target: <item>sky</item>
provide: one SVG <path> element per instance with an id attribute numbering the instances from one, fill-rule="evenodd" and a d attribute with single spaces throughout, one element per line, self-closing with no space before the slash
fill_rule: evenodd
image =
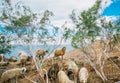
<path id="1" fill-rule="evenodd" d="M 33 12 L 41 13 L 42 12 L 46 10 L 49 10 L 53 12 L 54 13 L 54 17 L 51 18 L 51 22 L 55 25 L 60 27 L 61 26 L 63 25 L 66 20 L 68 24 L 68 26 L 71 26 L 72 24 L 72 22 L 70 18 L 69 17 L 73 9 L 74 11 L 74 9 L 79 12 L 80 12 L 84 10 L 86 10 L 94 5 L 96 0 L 11 0 L 11 1 L 13 4 L 19 2 L 17 1 L 22 1 L 25 5 L 29 6 Z M 120 16 L 120 0 L 102 0 L 102 5 L 103 11 L 100 12 L 102 12 L 102 16 L 109 16 L 107 17 L 111 16 L 113 17 L 117 16 Z"/>
<path id="2" fill-rule="evenodd" d="M 18 2 L 18 1 L 22 1 L 25 5 L 29 6 L 33 12 L 35 12 L 40 13 L 46 11 L 44 10 L 49 10 L 53 12 L 54 13 L 54 17 L 51 18 L 51 21 L 53 25 L 61 27 L 64 23 L 66 21 L 67 21 L 67 25 L 68 27 L 72 27 L 73 26 L 72 23 L 71 18 L 70 20 L 69 16 L 74 9 L 78 12 L 83 12 L 81 11 L 86 10 L 94 5 L 96 0 L 12 0 L 10 1 L 14 4 Z M 103 11 L 100 11 L 102 16 L 105 17 L 107 17 L 108 20 L 112 20 L 110 19 L 117 17 L 115 16 L 120 16 L 120 0 L 102 0 L 102 7 Z"/>
<path id="3" fill-rule="evenodd" d="M 111 16 L 120 16 L 120 0 L 112 0 L 113 2 L 107 7 L 105 9 L 103 13 L 103 17 L 104 15 Z"/>

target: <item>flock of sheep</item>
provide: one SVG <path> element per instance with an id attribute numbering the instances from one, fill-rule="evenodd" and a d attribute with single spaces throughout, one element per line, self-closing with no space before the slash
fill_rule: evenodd
<path id="1" fill-rule="evenodd" d="M 63 61 L 63 58 L 64 55 L 66 51 L 66 47 L 63 47 L 63 48 L 55 50 L 53 60 L 52 60 L 53 62 L 51 66 L 47 72 L 47 74 L 43 75 L 43 77 L 46 82 L 47 83 L 86 83 L 88 82 L 89 72 L 88 74 L 88 69 L 85 67 L 84 66 L 80 68 L 78 66 L 75 62 L 71 60 Z M 21 65 L 17 68 L 15 68 L 9 69 L 3 72 L 2 73 L 1 75 L 2 83 L 6 83 L 10 80 L 15 79 L 16 82 L 14 83 L 18 83 L 17 82 L 18 77 L 23 75 L 30 69 L 26 68 L 26 66 L 28 63 L 28 62 L 32 63 L 33 59 L 33 57 L 27 56 L 27 54 L 23 52 L 19 52 L 21 53 L 18 53 L 18 55 L 20 58 L 18 65 Z M 13 55 L 11 58 L 7 59 L 5 58 L 3 54 L 0 54 L 0 63 L 6 63 L 2 65 L 8 65 L 10 61 L 11 62 L 15 62 L 18 61 L 17 58 L 16 59 Z M 36 59 L 39 59 L 40 60 L 44 58 L 44 55 L 49 51 L 40 49 L 36 51 Z M 61 61 L 62 65 L 61 67 L 58 62 L 54 61 L 54 59 L 58 57 L 61 56 L 62 58 L 60 61 Z M 33 70 L 36 70 L 35 65 L 34 67 L 35 69 Z"/>

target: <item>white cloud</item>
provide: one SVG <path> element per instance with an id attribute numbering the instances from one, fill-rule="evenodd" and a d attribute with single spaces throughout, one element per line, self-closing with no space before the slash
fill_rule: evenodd
<path id="1" fill-rule="evenodd" d="M 75 9 L 80 12 L 89 8 L 94 5 L 94 4 L 96 0 L 19 0 L 21 1 L 27 5 L 31 7 L 30 8 L 35 12 L 39 12 L 40 13 L 46 10 L 49 10 L 53 12 L 55 16 L 50 20 L 54 23 L 53 24 L 60 27 L 63 23 L 64 24 L 65 21 L 68 21 L 69 26 L 73 27 L 72 26 L 72 24 L 70 20 L 69 16 L 71 13 L 73 9 Z M 100 13 L 102 13 L 105 8 L 109 6 L 112 2 L 112 0 L 102 0 L 102 2 L 101 6 L 102 10 L 100 10 Z M 10 0 L 15 3 L 19 1 L 17 0 Z"/>
<path id="2" fill-rule="evenodd" d="M 38 13 L 45 11 L 47 9 L 53 12 L 55 16 L 50 20 L 56 24 L 54 25 L 58 25 L 58 26 L 66 21 L 70 20 L 69 19 L 69 16 L 71 13 L 73 9 L 75 9 L 81 11 L 85 10 L 89 8 L 94 4 L 96 0 L 20 0 L 21 1 L 25 3 L 26 5 L 30 6 L 31 9 L 35 12 L 40 12 Z M 19 0 L 17 0 L 10 0 L 15 3 Z"/>
<path id="3" fill-rule="evenodd" d="M 103 13 L 104 9 L 110 5 L 112 2 L 113 4 L 112 0 L 102 0 L 101 6 L 101 10 L 98 12 Z"/>

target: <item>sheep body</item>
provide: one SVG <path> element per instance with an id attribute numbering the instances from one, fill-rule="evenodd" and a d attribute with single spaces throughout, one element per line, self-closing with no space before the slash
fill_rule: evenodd
<path id="1" fill-rule="evenodd" d="M 20 59 L 26 59 L 27 61 L 28 57 L 27 54 L 23 52 L 21 52 L 19 53 Z"/>
<path id="2" fill-rule="evenodd" d="M 54 56 L 63 56 L 65 54 L 66 48 L 66 47 L 61 48 L 63 49 L 57 49 L 54 54 Z"/>
<path id="3" fill-rule="evenodd" d="M 85 83 L 87 83 L 87 80 L 89 76 L 87 68 L 83 67 L 82 67 L 79 72 L 79 78 L 80 82 Z"/>
<path id="4" fill-rule="evenodd" d="M 65 69 L 68 70 L 73 70 L 75 81 L 76 83 L 77 81 L 79 69 L 77 65 L 74 61 L 70 60 L 69 60 L 65 62 L 64 65 Z"/>
<path id="5" fill-rule="evenodd" d="M 5 61 L 4 54 L 0 54 L 0 62 L 4 62 Z"/>
<path id="6" fill-rule="evenodd" d="M 11 56 L 8 60 L 11 62 L 16 62 L 17 60 L 17 58 L 13 56 Z"/>
<path id="7" fill-rule="evenodd" d="M 73 83 L 75 82 L 71 81 L 65 73 L 64 71 L 59 71 L 58 73 L 58 77 L 59 83 Z"/>
<path id="8" fill-rule="evenodd" d="M 28 58 L 27 54 L 23 52 L 20 52 L 19 54 L 21 65 L 22 63 L 22 67 L 24 64 L 24 67 L 26 63 L 28 59 Z"/>
<path id="9" fill-rule="evenodd" d="M 6 83 L 8 80 L 13 78 L 16 77 L 20 76 L 20 75 L 25 73 L 26 72 L 26 68 L 24 67 L 22 68 L 16 68 L 8 70 L 4 72 L 3 73 L 1 77 L 2 81 L 2 83 Z"/>
<path id="10" fill-rule="evenodd" d="M 54 63 L 48 71 L 48 77 L 50 80 L 51 81 L 55 81 L 55 78 L 57 78 L 57 74 L 58 74 L 60 68 L 59 67 L 58 63 L 55 63 L 55 65 Z"/>
<path id="11" fill-rule="evenodd" d="M 39 49 L 36 51 L 36 57 L 40 58 L 39 59 L 39 60 L 44 57 L 44 55 L 49 51 L 45 50 Z"/>

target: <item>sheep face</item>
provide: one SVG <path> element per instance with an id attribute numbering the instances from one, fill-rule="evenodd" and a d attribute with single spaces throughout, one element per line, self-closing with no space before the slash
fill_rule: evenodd
<path id="1" fill-rule="evenodd" d="M 66 47 L 63 47 L 62 50 L 65 51 L 66 51 Z"/>
<path id="2" fill-rule="evenodd" d="M 19 52 L 18 56 L 19 54 L 19 56 L 22 55 L 22 52 Z"/>
<path id="3" fill-rule="evenodd" d="M 48 78 L 51 80 L 55 80 L 56 76 L 57 78 L 57 74 L 59 71 L 59 66 L 56 62 L 55 65 L 54 63 L 50 69 L 49 68 L 48 74 Z"/>
<path id="4" fill-rule="evenodd" d="M 67 70 L 67 76 L 68 76 L 70 80 L 74 80 L 74 71 L 72 69 L 68 69 L 70 70 Z"/>

